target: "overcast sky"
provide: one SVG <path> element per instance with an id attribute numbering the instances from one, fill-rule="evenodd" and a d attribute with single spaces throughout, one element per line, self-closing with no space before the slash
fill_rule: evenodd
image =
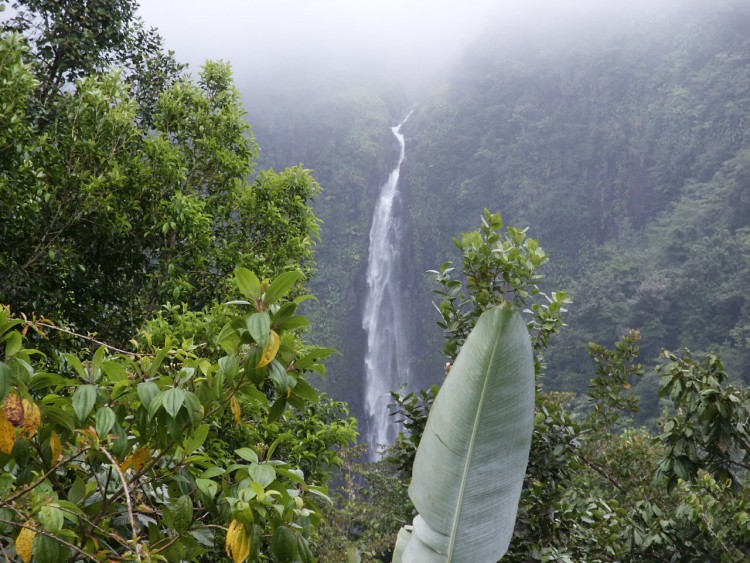
<path id="1" fill-rule="evenodd" d="M 147 24 L 159 28 L 166 41 L 167 47 L 176 51 L 178 59 L 190 63 L 193 72 L 207 59 L 223 59 L 232 63 L 240 84 L 255 73 L 270 68 L 284 74 L 288 67 L 292 72 L 307 67 L 315 73 L 333 67 L 373 68 L 400 73 L 415 73 L 432 68 L 445 68 L 479 33 L 493 16 L 499 24 L 494 29 L 496 34 L 524 39 L 532 29 L 558 32 L 565 29 L 607 27 L 632 17 L 651 19 L 671 5 L 680 9 L 692 3 L 727 2 L 734 0 L 210 0 L 141 0 L 141 14 Z"/>
<path id="2" fill-rule="evenodd" d="M 207 59 L 221 59 L 231 61 L 238 75 L 245 69 L 288 63 L 318 65 L 327 61 L 379 62 L 384 65 L 412 64 L 413 60 L 437 60 L 452 56 L 474 37 L 498 1 L 494 0 L 214 0 L 141 0 L 141 14 L 147 24 L 157 27 L 165 38 L 168 47 L 176 51 L 179 59 L 190 62 L 193 68 Z"/>
<path id="3" fill-rule="evenodd" d="M 140 12 L 147 24 L 157 27 L 165 38 L 168 47 L 175 50 L 180 59 L 199 64 L 206 59 L 221 59 L 231 61 L 238 71 L 244 65 L 255 67 L 268 63 L 292 60 L 314 63 L 330 60 L 376 58 L 387 61 L 396 60 L 400 54 L 404 57 L 436 58 L 453 54 L 476 34 L 496 3 L 491 0 L 321 0 L 216 0 L 209 2 L 194 0 L 142 0 Z"/>

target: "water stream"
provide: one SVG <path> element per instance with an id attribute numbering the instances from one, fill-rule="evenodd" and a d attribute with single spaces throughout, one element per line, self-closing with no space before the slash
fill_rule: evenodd
<path id="1" fill-rule="evenodd" d="M 381 190 L 374 212 L 371 226 L 367 272 L 367 293 L 362 322 L 367 338 L 365 356 L 365 388 L 364 405 L 366 417 L 366 437 L 370 447 L 370 459 L 376 459 L 378 444 L 391 444 L 399 430 L 388 413 L 389 393 L 409 381 L 409 368 L 410 350 L 405 311 L 402 266 L 404 255 L 404 231 L 402 202 L 398 187 L 400 171 L 405 155 L 405 143 L 401 128 L 410 116 L 411 111 L 402 122 L 391 129 L 400 146 L 398 162 Z"/>

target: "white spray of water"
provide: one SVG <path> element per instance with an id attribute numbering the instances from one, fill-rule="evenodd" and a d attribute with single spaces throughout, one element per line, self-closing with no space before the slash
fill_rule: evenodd
<path id="1" fill-rule="evenodd" d="M 367 338 L 367 346 L 365 356 L 365 390 L 364 405 L 367 418 L 367 439 L 370 445 L 370 459 L 376 458 L 378 444 L 391 444 L 398 430 L 388 413 L 389 393 L 408 381 L 409 361 L 408 339 L 407 335 L 399 264 L 402 259 L 402 245 L 403 227 L 399 212 L 401 203 L 398 185 L 400 171 L 405 155 L 405 143 L 401 128 L 410 116 L 411 111 L 403 121 L 391 129 L 401 148 L 396 166 L 381 189 L 379 198 L 375 208 L 371 227 L 367 273 L 367 294 L 363 317 L 363 325 Z"/>

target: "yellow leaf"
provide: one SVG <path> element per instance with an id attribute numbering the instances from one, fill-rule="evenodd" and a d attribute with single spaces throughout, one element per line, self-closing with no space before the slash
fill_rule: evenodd
<path id="1" fill-rule="evenodd" d="M 230 408 L 235 420 L 237 424 L 241 424 L 241 417 L 242 413 L 240 404 L 238 400 L 234 394 L 230 399 Z"/>
<path id="2" fill-rule="evenodd" d="M 275 331 L 271 330 L 269 340 L 263 351 L 263 355 L 256 367 L 260 368 L 272 362 L 278 352 L 280 345 L 280 337 Z"/>
<path id="3" fill-rule="evenodd" d="M 39 408 L 36 404 L 25 399 L 22 401 L 24 416 L 24 420 L 21 433 L 25 438 L 32 438 L 37 432 L 41 422 L 41 413 Z"/>
<path id="4" fill-rule="evenodd" d="M 31 561 L 33 554 L 33 542 L 37 532 L 29 527 L 24 527 L 20 532 L 16 539 L 15 544 L 17 554 L 21 556 L 25 563 L 29 563 Z M 24 526 L 31 526 L 33 522 L 29 521 Z"/>
<path id="5" fill-rule="evenodd" d="M 251 548 L 250 534 L 245 524 L 234 519 L 231 523 L 227 531 L 226 540 L 226 551 L 228 556 L 232 557 L 234 563 L 243 563 L 249 557 Z"/>
<path id="6" fill-rule="evenodd" d="M 124 472 L 131 468 L 138 472 L 151 456 L 151 450 L 147 448 L 138 448 L 133 454 L 127 456 L 121 465 L 121 470 Z"/>
<path id="7" fill-rule="evenodd" d="M 0 451 L 10 455 L 14 446 L 16 435 L 16 427 L 6 418 L 4 409 L 0 409 Z"/>
<path id="8" fill-rule="evenodd" d="M 50 437 L 50 447 L 52 456 L 51 459 L 51 464 L 56 464 L 62 454 L 62 445 L 60 437 L 57 433 L 53 431 Z"/>
<path id="9" fill-rule="evenodd" d="M 24 412 L 23 403 L 21 397 L 15 393 L 11 393 L 6 398 L 4 405 L 4 411 L 6 419 L 12 423 L 16 427 L 22 426 L 24 422 Z"/>

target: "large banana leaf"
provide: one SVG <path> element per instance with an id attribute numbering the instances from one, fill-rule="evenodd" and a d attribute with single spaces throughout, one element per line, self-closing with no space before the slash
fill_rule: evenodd
<path id="1" fill-rule="evenodd" d="M 506 553 L 512 535 L 532 438 L 535 393 L 533 355 L 527 328 L 520 316 L 509 306 L 502 306 L 487 311 L 481 316 L 444 383 L 431 410 L 415 460 L 409 493 L 418 512 L 411 535 L 401 534 L 394 562 L 415 563 L 449 562 L 454 563 L 495 563 Z"/>

